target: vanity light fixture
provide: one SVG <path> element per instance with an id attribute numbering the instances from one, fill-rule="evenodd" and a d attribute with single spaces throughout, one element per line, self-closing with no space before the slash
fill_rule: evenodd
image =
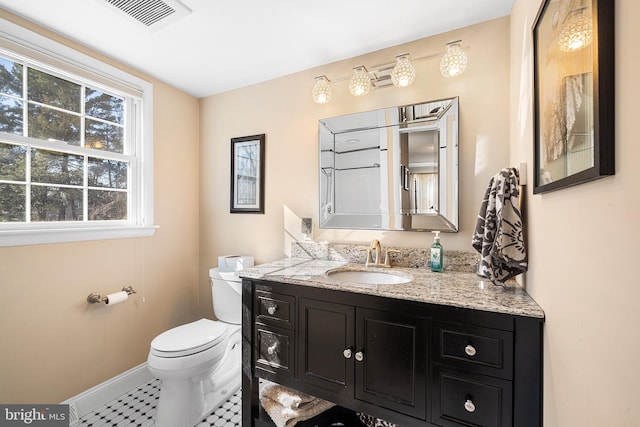
<path id="1" fill-rule="evenodd" d="M 396 56 L 396 64 L 393 69 L 391 73 L 391 77 L 393 85 L 397 87 L 406 87 L 410 85 L 414 82 L 416 75 L 415 68 L 411 62 L 409 54 L 404 54 Z"/>
<path id="2" fill-rule="evenodd" d="M 583 7 L 574 10 L 570 12 L 565 22 L 562 24 L 558 38 L 558 42 L 561 50 L 565 52 L 571 52 L 579 50 L 591 44 L 592 42 L 593 32 L 592 21 L 590 17 L 585 16 L 584 12 L 587 8 Z"/>
<path id="3" fill-rule="evenodd" d="M 314 102 L 320 104 L 324 104 L 330 102 L 332 98 L 332 93 L 328 78 L 323 75 L 315 78 L 315 83 L 312 90 L 312 95 Z"/>
<path id="4" fill-rule="evenodd" d="M 359 97 L 367 95 L 372 88 L 377 89 L 393 85 L 397 87 L 407 87 L 415 81 L 416 75 L 414 63 L 419 61 L 441 57 L 440 69 L 444 77 L 454 77 L 464 73 L 468 60 L 467 56 L 460 44 L 460 40 L 447 43 L 447 51 L 412 59 L 408 53 L 396 56 L 396 62 L 373 67 L 370 72 L 364 65 L 355 67 L 351 76 L 328 79 L 325 75 L 315 77 L 315 82 L 312 91 L 312 100 L 319 104 L 325 104 L 331 101 L 332 97 L 331 85 L 340 82 L 349 80 L 349 90 L 352 95 Z"/>
<path id="5" fill-rule="evenodd" d="M 353 68 L 353 74 L 350 80 L 349 87 L 350 93 L 355 96 L 363 96 L 368 94 L 370 90 L 372 85 L 371 81 L 371 77 L 365 66 L 360 66 Z"/>
<path id="6" fill-rule="evenodd" d="M 463 73 L 467 67 L 468 57 L 460 45 L 461 39 L 447 43 L 447 50 L 440 62 L 440 68 L 441 74 L 445 77 L 454 77 Z"/>

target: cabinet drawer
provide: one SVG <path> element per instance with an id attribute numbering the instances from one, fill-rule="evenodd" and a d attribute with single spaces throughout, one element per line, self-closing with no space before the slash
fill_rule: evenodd
<path id="1" fill-rule="evenodd" d="M 255 364 L 257 368 L 260 368 L 272 373 L 276 373 L 287 376 L 292 376 L 294 371 L 294 344 L 293 331 L 270 327 L 256 322 L 255 335 Z"/>
<path id="2" fill-rule="evenodd" d="M 295 302 L 295 298 L 291 296 L 256 290 L 255 294 L 256 314 L 256 321 L 268 324 L 273 324 L 285 328 L 293 329 Z"/>
<path id="3" fill-rule="evenodd" d="M 450 323 L 438 322 L 435 326 L 433 337 L 434 361 L 471 370 L 478 373 L 493 375 L 512 380 L 513 354 L 513 332 Z"/>
<path id="4" fill-rule="evenodd" d="M 432 421 L 436 424 L 447 427 L 464 425 L 471 426 L 504 427 L 512 425 L 512 382 L 496 378 L 473 374 L 461 371 L 455 371 L 437 366 L 434 369 L 434 385 L 433 394 Z"/>

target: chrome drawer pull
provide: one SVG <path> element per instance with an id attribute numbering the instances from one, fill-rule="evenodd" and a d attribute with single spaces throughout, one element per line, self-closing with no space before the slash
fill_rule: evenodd
<path id="1" fill-rule="evenodd" d="M 363 351 L 361 350 L 355 353 L 355 359 L 360 362 L 363 361 L 364 358 Z"/>
<path id="2" fill-rule="evenodd" d="M 278 306 L 276 305 L 272 305 L 267 308 L 267 313 L 268 311 L 269 315 L 274 315 L 276 312 L 278 308 Z"/>
<path id="3" fill-rule="evenodd" d="M 350 348 L 348 348 L 343 351 L 343 355 L 345 358 L 346 359 L 350 359 L 352 356 L 352 349 Z"/>
<path id="4" fill-rule="evenodd" d="M 464 405 L 465 410 L 466 410 L 471 413 L 475 411 L 476 408 L 474 403 L 473 403 L 471 399 L 467 399 Z"/>
<path id="5" fill-rule="evenodd" d="M 464 350 L 467 355 L 472 357 L 475 356 L 477 352 L 476 351 L 475 347 L 472 345 L 470 344 L 466 346 Z"/>

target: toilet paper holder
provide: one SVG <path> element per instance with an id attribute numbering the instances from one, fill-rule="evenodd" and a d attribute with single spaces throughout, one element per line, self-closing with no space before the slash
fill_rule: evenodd
<path id="1" fill-rule="evenodd" d="M 107 295 L 103 296 L 98 293 L 95 292 L 88 295 L 87 300 L 90 303 L 107 303 L 108 299 Z M 130 295 L 137 293 L 137 291 L 131 286 L 129 285 L 122 288 L 122 291 L 126 292 L 129 296 Z"/>

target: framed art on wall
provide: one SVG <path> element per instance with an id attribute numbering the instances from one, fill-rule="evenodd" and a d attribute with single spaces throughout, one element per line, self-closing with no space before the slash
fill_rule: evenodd
<path id="1" fill-rule="evenodd" d="M 264 174 L 265 134 L 233 138 L 231 138 L 231 186 L 230 213 L 264 213 Z"/>
<path id="2" fill-rule="evenodd" d="M 534 194 L 556 190 L 594 180 L 615 173 L 614 150 L 614 30 L 613 0 L 545 0 L 536 19 L 533 30 L 534 58 L 534 126 L 535 130 L 534 151 Z"/>

